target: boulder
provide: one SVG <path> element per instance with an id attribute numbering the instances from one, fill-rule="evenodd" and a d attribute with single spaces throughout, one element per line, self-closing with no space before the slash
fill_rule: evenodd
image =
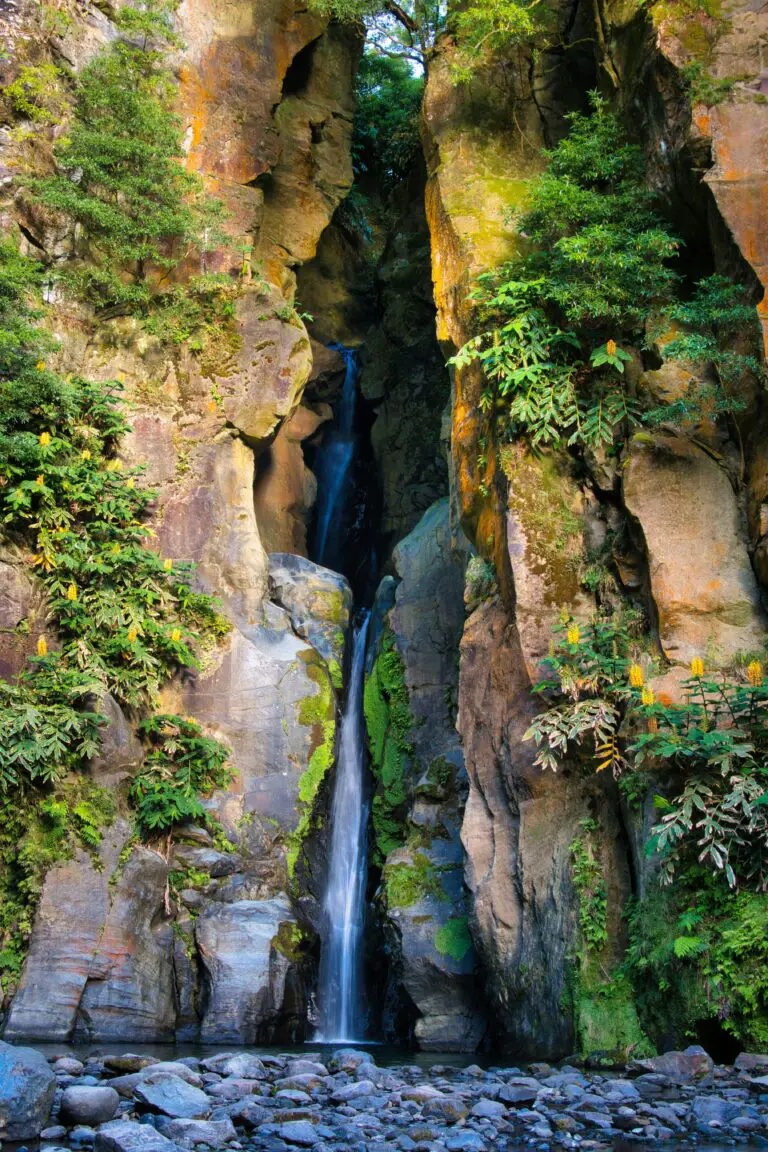
<path id="1" fill-rule="evenodd" d="M 153 1112 L 159 1112 L 172 1118 L 183 1118 L 194 1119 L 206 1117 L 210 1112 L 212 1106 L 210 1098 L 202 1091 L 177 1075 L 161 1075 L 155 1078 L 150 1075 L 141 1081 L 134 1090 L 134 1098 Z"/>
<path id="2" fill-rule="evenodd" d="M 714 1069 L 714 1061 L 701 1046 L 693 1045 L 682 1051 L 670 1051 L 658 1056 L 632 1061 L 630 1066 L 632 1070 L 661 1075 L 679 1084 L 685 1084 L 699 1082 L 712 1076 Z"/>
<path id="3" fill-rule="evenodd" d="M 287 898 L 282 895 L 266 901 L 240 901 L 227 905 L 213 905 L 204 910 L 195 922 L 195 936 L 204 968 L 207 993 L 200 1035 L 204 1043 L 237 1042 L 250 1044 L 262 1041 L 279 1028 L 284 1008 L 287 977 L 292 964 L 274 945 L 281 925 L 295 923 Z"/>
<path id="4" fill-rule="evenodd" d="M 177 1145 L 164 1136 L 151 1125 L 124 1120 L 115 1120 L 100 1127 L 96 1134 L 93 1152 L 177 1152 Z"/>
<path id="5" fill-rule="evenodd" d="M 48 1121 L 56 1089 L 56 1077 L 42 1054 L 31 1048 L 15 1047 L 0 1041 L 0 1141 L 27 1141 L 36 1140 Z"/>
<path id="6" fill-rule="evenodd" d="M 337 666 L 340 675 L 343 664 L 346 634 L 349 626 L 352 603 L 351 588 L 344 577 L 299 556 L 282 553 L 272 553 L 269 557 L 269 588 L 272 599 L 290 613 L 293 630 L 309 642 L 320 654 L 329 666 Z"/>
<path id="7" fill-rule="evenodd" d="M 118 1111 L 120 1097 L 114 1088 L 107 1086 L 74 1086 L 67 1087 L 63 1094 L 60 1107 L 61 1119 L 68 1125 L 82 1124 L 96 1126 L 112 1120 Z"/>
<path id="8" fill-rule="evenodd" d="M 160 1129 L 167 1138 L 186 1147 L 192 1147 L 197 1144 L 205 1144 L 212 1148 L 217 1148 L 224 1144 L 237 1139 L 237 1134 L 230 1118 L 219 1120 L 175 1119 L 162 1123 Z"/>

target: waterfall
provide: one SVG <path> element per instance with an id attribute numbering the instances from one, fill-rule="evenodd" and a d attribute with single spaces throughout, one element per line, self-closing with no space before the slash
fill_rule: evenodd
<path id="1" fill-rule="evenodd" d="M 342 723 L 332 814 L 329 870 L 324 906 L 324 927 L 319 989 L 322 1026 L 320 1039 L 331 1042 L 359 1040 L 362 1014 L 362 952 L 367 870 L 367 850 L 366 839 L 367 809 L 364 793 L 364 773 L 363 688 L 366 640 L 369 617 L 367 612 L 354 629 L 352 662 Z"/>
<path id="2" fill-rule="evenodd" d="M 338 534 L 343 525 L 343 514 L 348 492 L 347 482 L 355 453 L 355 438 L 354 425 L 357 402 L 357 389 L 359 377 L 359 366 L 356 350 L 332 343 L 331 347 L 340 352 L 345 362 L 345 376 L 336 420 L 323 445 L 317 470 L 318 490 L 314 558 L 317 563 L 332 567 L 338 556 Z"/>

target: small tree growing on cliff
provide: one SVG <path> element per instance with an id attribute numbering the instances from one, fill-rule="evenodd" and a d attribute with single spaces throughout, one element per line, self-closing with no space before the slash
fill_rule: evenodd
<path id="1" fill-rule="evenodd" d="M 145 310 L 155 293 L 150 283 L 176 266 L 191 248 L 213 242 L 216 222 L 221 216 L 221 205 L 205 197 L 199 178 L 183 168 L 182 124 L 172 110 L 173 78 L 164 60 L 167 50 L 179 44 L 172 27 L 173 0 L 143 0 L 135 7 L 125 6 L 114 19 L 123 36 L 99 55 L 82 71 L 77 87 L 75 115 L 69 134 L 59 141 L 54 153 L 60 170 L 56 174 L 33 181 L 32 188 L 44 205 L 75 222 L 77 235 L 85 239 L 88 262 L 66 269 L 63 275 L 85 299 L 102 308 L 134 312 Z"/>

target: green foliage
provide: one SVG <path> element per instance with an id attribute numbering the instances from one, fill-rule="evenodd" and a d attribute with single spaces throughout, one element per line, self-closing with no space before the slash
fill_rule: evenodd
<path id="1" fill-rule="evenodd" d="M 415 75 L 404 60 L 381 56 L 369 51 L 363 55 L 356 80 L 356 107 L 352 146 L 353 161 L 357 180 L 365 177 L 386 193 L 406 177 L 421 153 L 419 130 L 419 114 L 424 85 L 423 79 Z"/>
<path id="2" fill-rule="evenodd" d="M 749 666 L 746 682 L 730 682 L 723 676 L 705 679 L 702 669 L 683 685 L 687 697 L 680 706 L 654 702 L 641 707 L 648 721 L 648 731 L 638 733 L 629 749 L 638 768 L 650 768 L 662 762 L 683 784 L 672 800 L 660 795 L 655 799 L 660 820 L 653 828 L 648 850 L 662 854 L 662 879 L 669 884 L 679 868 L 694 857 L 725 877 L 730 887 L 746 883 L 764 891 L 768 886 L 768 726 L 766 722 L 768 687 L 763 681 L 761 665 L 755 661 Z"/>
<path id="3" fill-rule="evenodd" d="M 655 801 L 661 818 L 654 826 L 647 850 L 662 855 L 662 878 L 669 884 L 678 869 L 694 860 L 705 861 L 733 887 L 744 883 L 764 891 L 768 885 L 768 690 L 759 661 L 752 661 L 735 682 L 721 675 L 705 678 L 703 661 L 694 659 L 691 678 L 682 685 L 686 695 L 682 704 L 660 703 L 645 684 L 642 666 L 630 661 L 639 653 L 638 640 L 632 633 L 638 621 L 616 616 L 608 619 L 598 618 L 585 630 L 570 622 L 556 629 L 548 664 L 551 675 L 535 688 L 551 706 L 536 717 L 525 735 L 538 745 L 536 764 L 554 770 L 587 740 L 592 746 L 597 772 L 609 768 L 618 777 L 628 773 L 636 790 L 638 772 L 650 773 L 663 764 L 666 789 L 679 788 L 671 799 L 660 795 Z M 629 714 L 636 723 L 635 734 L 627 749 L 619 737 Z"/>
<path id="4" fill-rule="evenodd" d="M 443 955 L 448 955 L 457 962 L 461 962 L 472 947 L 472 941 L 466 916 L 452 916 L 438 930 L 435 935 L 435 949 Z"/>
<path id="5" fill-rule="evenodd" d="M 600 950 L 608 944 L 607 915 L 607 889 L 599 854 L 599 827 L 595 820 L 582 820 L 580 826 L 581 834 L 572 841 L 570 846 L 573 880 L 579 899 L 579 919 L 584 945 L 589 950 Z"/>
<path id="6" fill-rule="evenodd" d="M 17 973 L 47 866 L 69 854 L 76 843 L 95 849 L 109 817 L 102 794 L 76 775 L 99 750 L 99 730 L 105 721 L 94 702 L 108 691 L 129 710 L 142 711 L 154 703 L 162 683 L 177 670 L 194 665 L 200 630 L 215 638 L 229 628 L 212 599 L 192 588 L 192 566 L 163 559 L 146 547 L 147 520 L 153 493 L 137 484 L 139 472 L 123 469 L 116 451 L 127 424 L 119 403 L 119 386 L 61 376 L 46 365 L 53 341 L 35 325 L 39 315 L 27 303 L 39 280 L 37 267 L 4 242 L 0 247 L 0 517 L 5 532 L 28 552 L 45 588 L 53 639 L 39 638 L 37 654 L 14 683 L 0 681 L 0 803 L 7 818 L 0 839 L 2 966 Z M 139 825 L 145 836 L 169 829 L 177 820 L 206 817 L 198 796 L 228 782 L 227 750 L 190 720 L 158 715 L 145 720 L 139 729 L 148 747 L 145 765 L 131 787 Z"/>
<path id="7" fill-rule="evenodd" d="M 57 173 L 31 180 L 31 191 L 45 207 L 78 227 L 78 246 L 87 259 L 65 266 L 60 274 L 77 293 L 97 308 L 143 315 L 158 309 L 157 325 L 170 325 L 173 339 L 192 329 L 200 340 L 208 322 L 211 284 L 203 294 L 194 283 L 187 293 L 179 287 L 164 293 L 158 284 L 193 250 L 203 252 L 219 240 L 222 205 L 205 197 L 199 177 L 185 170 L 181 121 L 172 110 L 174 78 L 165 61 L 165 51 L 178 43 L 171 24 L 175 4 L 162 0 L 139 0 L 137 6 L 124 5 L 114 17 L 122 36 L 99 53 L 78 75 L 74 116 L 70 129 L 56 144 Z"/>
<path id="8" fill-rule="evenodd" d="M 48 127 L 59 123 L 66 114 L 69 104 L 59 69 L 49 62 L 37 65 L 25 65 L 20 68 L 15 79 L 3 89 L 3 96 L 9 101 L 14 111 L 27 119 L 36 127 Z"/>
<path id="9" fill-rule="evenodd" d="M 749 78 L 743 75 L 738 75 L 722 77 L 715 77 L 709 68 L 701 60 L 695 60 L 683 65 L 680 71 L 693 103 L 702 103 L 710 107 L 718 105 L 727 99 L 738 81 Z"/>
<path id="10" fill-rule="evenodd" d="M 189 821 L 206 821 L 206 812 L 200 798 L 231 783 L 232 773 L 227 764 L 229 749 L 216 739 L 204 735 L 199 723 L 189 718 L 166 714 L 156 714 L 141 722 L 138 730 L 147 747 L 142 769 L 132 782 L 129 794 L 135 808 L 140 831 L 147 836 L 170 830 L 175 824 Z"/>
<path id="11" fill-rule="evenodd" d="M 715 1019 L 748 1050 L 765 1051 L 768 1040 L 768 895 L 745 892 L 730 892 L 717 882 L 698 864 L 683 871 L 674 887 L 652 891 L 633 907 L 630 917 L 630 940 L 625 967 L 635 986 L 638 1006 L 645 1029 L 658 1039 L 671 1037 L 680 1046 L 695 1037 L 698 1023 Z"/>
<path id="12" fill-rule="evenodd" d="M 547 170 L 532 182 L 528 209 L 518 222 L 520 230 L 534 245 L 531 252 L 481 277 L 473 294 L 481 331 L 464 345 L 452 362 L 461 367 L 477 361 L 489 383 L 481 402 L 487 411 L 503 410 L 507 435 L 526 434 L 534 444 L 600 445 L 612 442 L 617 432 L 638 417 L 637 404 L 621 378 L 630 355 L 616 346 L 616 338 L 631 337 L 640 331 L 652 309 L 670 298 L 678 278 L 667 265 L 679 246 L 656 213 L 646 183 L 641 149 L 629 141 L 618 117 L 596 93 L 591 94 L 592 114 L 572 113 L 570 133 L 549 155 Z"/>
<path id="13" fill-rule="evenodd" d="M 384 883 L 388 908 L 410 907 L 424 899 L 432 897 L 442 901 L 447 899 L 436 870 L 429 858 L 422 852 L 414 852 L 412 863 L 398 862 L 387 864 L 384 869 Z"/>
<path id="14" fill-rule="evenodd" d="M 574 1010 L 578 1051 L 584 1056 L 597 1052 L 609 1052 L 622 1063 L 632 1057 L 641 1057 L 654 1054 L 654 1049 L 641 1025 L 635 1004 L 634 989 L 628 978 L 620 972 L 614 972 L 607 978 L 598 957 L 587 957 L 580 962 L 573 978 Z"/>
<path id="15" fill-rule="evenodd" d="M 549 658 L 545 661 L 549 676 L 536 685 L 535 691 L 546 698 L 551 706 L 536 717 L 525 734 L 525 738 L 534 740 L 539 750 L 535 761 L 540 767 L 553 770 L 586 741 L 591 747 L 596 771 L 608 769 L 618 776 L 626 765 L 619 744 L 619 731 L 627 704 L 632 698 L 633 689 L 630 684 L 631 655 L 638 650 L 640 621 L 636 613 L 626 612 L 609 616 L 596 616 L 590 625 L 583 627 L 567 621 L 555 627 Z"/>
<path id="16" fill-rule="evenodd" d="M 652 410 L 645 415 L 645 423 L 673 422 L 736 414 L 744 409 L 744 401 L 737 388 L 745 376 L 763 382 L 764 374 L 760 358 L 761 336 L 756 310 L 743 287 L 720 275 L 713 275 L 698 282 L 690 299 L 672 304 L 664 318 L 681 327 L 680 331 L 664 345 L 663 354 L 666 360 L 679 360 L 693 370 L 698 370 L 702 378 L 693 381 L 686 394 L 676 401 Z"/>
<path id="17" fill-rule="evenodd" d="M 503 59 L 515 47 L 536 42 L 553 23 L 551 10 L 543 2 L 521 3 L 511 0 L 471 0 L 468 4 L 461 6 L 453 19 L 452 26 L 456 39 L 456 53 L 451 63 L 451 72 L 454 83 L 468 84 L 478 69 Z"/>
<path id="18" fill-rule="evenodd" d="M 93 852 L 100 843 L 103 829 L 114 821 L 115 803 L 110 792 L 81 777 L 68 776 L 58 782 L 55 790 L 42 791 L 37 787 L 20 786 L 0 796 L 0 976 L 6 993 L 21 971 L 35 911 L 42 891 L 44 877 L 50 867 L 68 857 L 77 846 Z"/>
<path id="19" fill-rule="evenodd" d="M 387 628 L 382 635 L 378 653 L 370 674 L 366 679 L 364 691 L 364 706 L 372 770 L 376 783 L 372 809 L 374 836 L 374 860 L 380 865 L 389 853 L 401 845 L 405 839 L 406 773 L 413 754 L 409 734 L 414 725 L 402 659 L 396 648 L 392 631 Z"/>

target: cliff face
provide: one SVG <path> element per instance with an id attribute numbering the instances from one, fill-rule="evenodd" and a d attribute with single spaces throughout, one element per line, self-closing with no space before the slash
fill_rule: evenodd
<path id="1" fill-rule="evenodd" d="M 307 465 L 333 415 L 345 364 L 325 343 L 360 344 L 369 470 L 378 513 L 373 537 L 385 573 L 374 603 L 365 702 L 372 771 L 370 970 L 375 1012 L 386 1034 L 427 1048 L 473 1050 L 485 1042 L 530 1059 L 603 1049 L 629 1051 L 643 1040 L 631 991 L 619 968 L 627 942 L 626 909 L 655 883 L 643 850 L 653 818 L 651 795 L 623 796 L 609 773 L 543 773 L 524 734 L 537 712 L 534 686 L 560 614 L 586 623 L 596 609 L 596 591 L 582 580 L 585 554 L 609 551 L 622 593 L 645 605 L 665 665 L 652 685 L 660 699 L 679 700 L 691 659 L 706 650 L 719 666 L 765 643 L 764 584 L 768 578 L 768 435 L 762 391 L 754 387 L 728 432 L 711 420 L 689 437 L 664 428 L 632 437 L 619 455 L 558 452 L 499 442 L 481 402 L 484 382 L 477 367 L 443 368 L 473 332 L 472 281 L 521 250 L 513 218 L 570 112 L 596 84 L 623 110 L 646 154 L 649 176 L 699 264 L 727 273 L 751 291 L 767 333 L 764 211 L 768 176 L 768 122 L 760 48 L 768 17 L 737 1 L 707 48 L 707 74 L 728 84 L 719 104 L 691 100 L 682 71 L 699 60 L 700 37 L 627 4 L 573 5 L 558 11 L 567 50 L 509 60 L 457 87 L 450 78 L 452 44 L 444 41 L 430 65 L 421 119 L 427 182 L 419 164 L 388 206 L 374 263 L 335 212 L 352 186 L 351 141 L 359 35 L 288 0 L 182 0 L 175 66 L 188 163 L 228 208 L 227 239 L 207 260 L 240 285 L 227 337 L 203 357 L 184 344 L 171 351 L 133 320 L 100 317 L 60 294 L 50 312 L 60 370 L 124 384 L 132 428 L 121 450 L 158 491 L 152 524 L 159 553 L 196 561 L 198 586 L 217 595 L 233 629 L 206 653 L 202 669 L 165 687 L 163 709 L 196 717 L 233 748 L 234 783 L 206 802 L 225 834 L 185 824 L 170 845 L 137 845 L 124 795 L 144 756 L 129 716 L 107 699 L 108 726 L 88 774 L 121 798 L 96 853 L 81 852 L 48 870 L 19 984 L 4 988 L 6 1037 L 265 1042 L 303 1039 L 315 979 L 330 789 L 352 593 L 346 579 L 307 560 L 307 535 L 318 483 Z M 113 8 L 78 5 L 54 31 L 41 29 L 32 0 L 10 22 L 4 83 L 26 62 L 51 59 L 79 71 L 115 33 Z M 13 678 L 45 630 L 45 601 L 21 551 L 5 544 L 0 552 L 0 676 Z M 76 238 L 32 206 L 18 186 L 19 144 L 10 127 L 0 132 L 1 224 L 27 251 L 59 264 L 73 251 Z M 588 836 L 600 865 L 608 936 L 597 986 L 573 978 L 583 945 L 573 849 Z M 668 397 L 681 382 L 674 365 L 632 366 L 637 389 Z M 313 339 L 292 303 L 297 281 Z M 50 164 L 50 139 L 44 139 L 38 163 Z"/>
<path id="2" fill-rule="evenodd" d="M 625 591 L 644 596 L 669 670 L 652 685 L 666 700 L 677 700 L 692 657 L 706 650 L 722 667 L 737 653 L 761 648 L 766 630 L 761 591 L 763 533 L 757 518 L 764 474 L 762 400 L 751 394 L 741 426 L 743 484 L 738 483 L 732 445 L 660 432 L 636 437 L 619 460 L 586 459 L 586 475 L 574 473 L 566 457 L 497 444 L 479 404 L 483 381 L 475 365 L 454 369 L 451 442 L 452 490 L 463 528 L 478 551 L 494 563 L 500 587 L 468 615 L 462 636 L 457 725 L 470 784 L 461 830 L 472 909 L 470 922 L 500 1043 L 517 1055 L 537 1056 L 638 1042 L 640 1028 L 622 990 L 608 1008 L 614 1024 L 602 1028 L 589 993 L 569 986 L 580 947 L 572 853 L 586 820 L 596 831 L 611 928 L 605 972 L 622 956 L 628 899 L 648 891 L 650 865 L 639 849 L 647 836 L 648 807 L 629 810 L 610 779 L 547 775 L 531 763 L 533 754 L 523 735 L 537 709 L 531 693 L 560 613 L 585 621 L 594 610 L 594 598 L 579 578 L 578 555 L 624 523 L 624 544 L 613 552 Z M 564 133 L 563 111 L 582 105 L 573 95 L 598 83 L 622 107 L 645 149 L 653 181 L 685 223 L 680 225 L 692 250 L 763 298 L 764 258 L 756 224 L 764 191 L 762 73 L 756 49 L 762 17 L 736 4 L 726 26 L 710 43 L 706 66 L 715 78 L 741 77 L 716 108 L 689 100 L 680 69 L 695 60 L 698 40 L 667 17 L 654 24 L 631 5 L 599 6 L 597 31 L 591 14 L 577 4 L 563 19 L 564 40 L 588 36 L 596 55 L 519 65 L 504 77 L 482 72 L 461 89 L 450 84 L 450 43 L 429 72 L 422 128 L 429 171 L 427 201 L 439 337 L 450 354 L 473 334 L 467 287 L 476 275 L 515 255 L 519 245 L 513 223 L 542 155 Z M 642 377 L 640 387 L 671 386 L 667 365 Z"/>
<path id="3" fill-rule="evenodd" d="M 133 430 L 123 447 L 126 463 L 146 465 L 147 482 L 156 486 L 155 545 L 165 556 L 194 559 L 200 589 L 216 593 L 233 627 L 192 681 L 169 686 L 162 706 L 196 716 L 231 746 L 237 776 L 231 791 L 213 800 L 228 841 L 216 847 L 206 829 L 188 827 L 168 857 L 132 844 L 130 823 L 121 816 L 103 840 L 98 862 L 83 854 L 47 873 L 24 973 L 6 1021 L 6 1036 L 168 1039 L 178 1035 L 245 1041 L 302 1037 L 307 1018 L 301 937 L 289 899 L 289 862 L 300 851 L 299 824 L 308 819 L 315 794 L 302 782 L 320 755 L 327 771 L 332 762 L 336 701 L 351 599 L 345 580 L 302 560 L 290 579 L 267 557 L 254 507 L 254 479 L 260 456 L 281 439 L 294 444 L 299 455 L 297 479 L 288 467 L 276 494 L 261 495 L 269 548 L 300 551 L 314 492 L 305 475 L 299 444 L 327 418 L 327 406 L 304 403 L 313 357 L 305 326 L 281 294 L 291 288 L 294 266 L 312 255 L 323 230 L 352 181 L 349 146 L 359 38 L 287 3 L 192 3 L 179 9 L 179 108 L 187 133 L 189 164 L 229 209 L 229 245 L 215 254 L 220 270 L 239 270 L 246 240 L 262 275 L 242 284 L 228 343 L 205 362 L 183 349 L 175 354 L 127 320 L 99 321 L 68 299 L 59 300 L 52 316 L 60 369 L 123 382 Z M 115 34 L 107 12 L 85 6 L 60 34 L 42 40 L 33 4 L 16 17 L 18 59 L 4 62 L 7 81 L 18 66 L 45 53 L 79 68 Z M 13 674 L 43 628 L 42 608 L 14 553 L 2 563 L 5 675 Z M 116 703 L 101 756 L 91 766 L 93 781 L 120 789 L 143 755 Z M 9 181 L 3 209 L 3 227 L 37 251 L 62 256 L 69 241 L 26 205 Z M 270 517 L 292 485 L 300 490 L 295 529 L 269 533 Z M 22 643 L 13 636 L 20 621 L 30 622 Z M 6 134 L 6 156 L 13 161 L 13 144 Z"/>

